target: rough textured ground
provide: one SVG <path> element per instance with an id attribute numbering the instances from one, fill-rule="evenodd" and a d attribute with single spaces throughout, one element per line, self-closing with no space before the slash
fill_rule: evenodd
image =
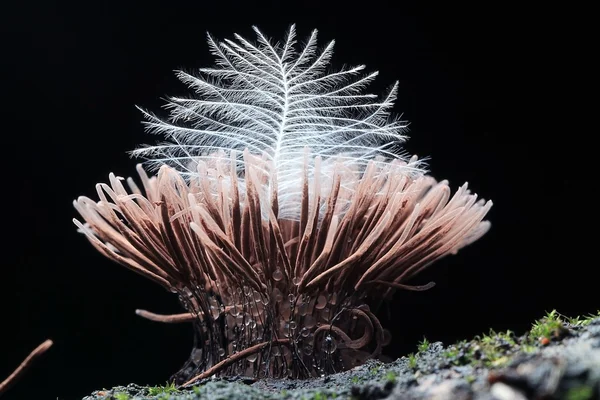
<path id="1" fill-rule="evenodd" d="M 373 361 L 349 371 L 322 378 L 307 380 L 269 380 L 255 381 L 240 379 L 209 379 L 199 382 L 193 387 L 179 390 L 173 387 L 143 387 L 132 385 L 94 392 L 83 400 L 113 399 L 118 400 L 162 399 L 169 400 L 218 399 L 297 399 L 316 400 L 333 399 L 457 399 L 496 400 L 547 399 L 564 399 L 573 400 L 600 399 L 600 314 L 583 318 L 565 318 L 554 311 L 534 323 L 530 332 L 518 337 L 510 332 L 491 333 L 445 347 L 440 343 L 421 343 L 416 353 L 387 364 Z"/>

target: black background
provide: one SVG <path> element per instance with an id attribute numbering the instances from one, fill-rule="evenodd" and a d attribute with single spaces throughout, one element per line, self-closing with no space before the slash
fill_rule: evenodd
<path id="1" fill-rule="evenodd" d="M 125 152 L 156 139 L 144 134 L 136 104 L 155 111 L 162 105 L 161 96 L 187 93 L 171 71 L 213 65 L 205 40 L 206 30 L 218 38 L 231 38 L 234 32 L 251 39 L 253 23 L 271 38 L 281 39 L 290 23 L 296 22 L 299 39 L 306 38 L 314 27 L 320 30 L 320 44 L 336 38 L 333 66 L 364 64 L 381 73 L 371 91 L 382 93 L 395 79 L 401 83 L 395 111 L 411 122 L 408 152 L 431 157 L 430 170 L 438 179 L 449 179 L 454 189 L 467 180 L 474 191 L 495 204 L 489 215 L 493 229 L 479 242 L 436 264 L 414 283 L 438 282 L 431 292 L 399 293 L 390 307 L 379 312 L 383 323 L 394 335 L 388 354 L 395 358 L 413 351 L 422 337 L 447 343 L 488 331 L 489 327 L 525 332 L 533 319 L 554 308 L 567 315 L 591 313 L 600 307 L 596 278 L 597 261 L 590 257 L 597 234 L 596 179 L 584 178 L 587 142 L 594 130 L 558 129 L 564 119 L 576 122 L 586 113 L 582 108 L 570 111 L 579 96 L 570 90 L 577 86 L 585 64 L 574 47 L 582 37 L 572 34 L 565 17 L 550 20 L 535 11 L 525 18 L 520 8 L 457 8 L 420 10 L 390 2 L 311 2 L 226 2 L 185 1 L 156 4 L 149 2 L 36 2 L 2 6 L 2 150 L 2 260 L 0 266 L 0 380 L 7 376 L 32 349 L 48 337 L 55 345 L 5 397 L 78 399 L 96 389 L 130 383 L 161 384 L 187 360 L 192 338 L 190 326 L 154 324 L 133 315 L 137 307 L 165 313 L 180 312 L 175 296 L 102 257 L 75 230 L 71 220 L 76 214 L 70 202 L 79 195 L 95 196 L 94 183 L 106 180 L 110 171 L 122 176 L 133 176 L 135 162 Z"/>

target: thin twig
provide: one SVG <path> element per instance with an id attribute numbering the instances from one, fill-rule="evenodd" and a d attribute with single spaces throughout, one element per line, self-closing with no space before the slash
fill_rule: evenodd
<path id="1" fill-rule="evenodd" d="M 167 315 L 157 314 L 146 310 L 140 309 L 135 310 L 136 315 L 149 320 L 157 322 L 166 323 L 181 323 L 192 322 L 198 319 L 198 318 L 202 319 L 202 313 L 198 317 L 192 313 L 171 314 Z M 235 307 L 233 306 L 224 306 L 224 312 L 228 312 Z"/>
<path id="2" fill-rule="evenodd" d="M 29 368 L 33 361 L 47 351 L 53 344 L 52 340 L 48 339 L 41 344 L 32 351 L 25 359 L 14 371 L 10 376 L 0 383 L 0 397 L 13 383 Z"/>
<path id="3" fill-rule="evenodd" d="M 145 310 L 139 309 L 135 310 L 136 315 L 152 321 L 166 323 L 178 323 L 193 322 L 196 318 L 195 314 L 190 313 L 186 313 L 166 315 L 156 314 Z"/>
<path id="4" fill-rule="evenodd" d="M 255 353 L 260 351 L 269 345 L 276 344 L 288 344 L 290 339 L 276 339 L 276 340 L 260 343 L 232 355 L 203 372 L 197 375 L 180 386 L 181 387 L 187 386 L 195 381 L 209 377 L 217 373 L 222 369 L 232 364 L 241 359 L 249 356 Z"/>

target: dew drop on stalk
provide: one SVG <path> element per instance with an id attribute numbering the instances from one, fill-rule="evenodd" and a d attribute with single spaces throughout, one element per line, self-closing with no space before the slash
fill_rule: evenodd
<path id="1" fill-rule="evenodd" d="M 298 311 L 297 311 L 300 316 L 304 316 L 307 315 L 308 311 L 308 305 L 305 301 L 298 306 Z"/>
<path id="2" fill-rule="evenodd" d="M 336 305 L 337 301 L 337 293 L 333 292 L 335 293 L 332 293 L 329 299 L 329 304 L 334 305 Z"/>
<path id="3" fill-rule="evenodd" d="M 280 290 L 276 288 L 274 289 L 273 290 L 273 297 L 275 301 L 276 302 L 278 303 L 282 301 L 283 297 L 283 296 Z"/>
<path id="4" fill-rule="evenodd" d="M 240 309 L 241 307 L 236 306 L 238 305 L 233 305 L 230 309 L 230 313 L 233 317 L 237 317 L 240 313 Z"/>
<path id="5" fill-rule="evenodd" d="M 326 297 L 322 294 L 318 296 L 317 301 L 315 305 L 315 309 L 323 309 L 327 303 L 327 301 Z"/>
<path id="6" fill-rule="evenodd" d="M 238 325 L 242 325 L 244 322 L 244 315 L 242 313 L 238 313 L 238 315 L 236 317 L 236 322 Z"/>
<path id="7" fill-rule="evenodd" d="M 334 353 L 337 348 L 337 343 L 335 339 L 330 335 L 326 335 L 324 340 L 323 347 L 324 351 L 329 354 Z"/>

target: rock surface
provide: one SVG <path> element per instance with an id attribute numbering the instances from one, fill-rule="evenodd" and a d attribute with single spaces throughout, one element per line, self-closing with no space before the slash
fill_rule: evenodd
<path id="1" fill-rule="evenodd" d="M 510 332 L 484 335 L 445 348 L 441 343 L 420 343 L 418 353 L 386 364 L 374 360 L 351 370 L 321 378 L 305 380 L 265 380 L 255 381 L 241 378 L 217 379 L 206 379 L 189 388 L 159 387 L 151 388 L 132 385 L 94 392 L 83 400 L 167 399 L 173 400 L 214 399 L 304 399 L 308 400 L 341 399 L 440 399 L 509 400 L 532 399 L 564 399 L 573 400 L 600 399 L 600 314 L 586 319 L 568 319 L 553 311 L 534 323 L 532 330 L 521 337 L 516 337 Z"/>

